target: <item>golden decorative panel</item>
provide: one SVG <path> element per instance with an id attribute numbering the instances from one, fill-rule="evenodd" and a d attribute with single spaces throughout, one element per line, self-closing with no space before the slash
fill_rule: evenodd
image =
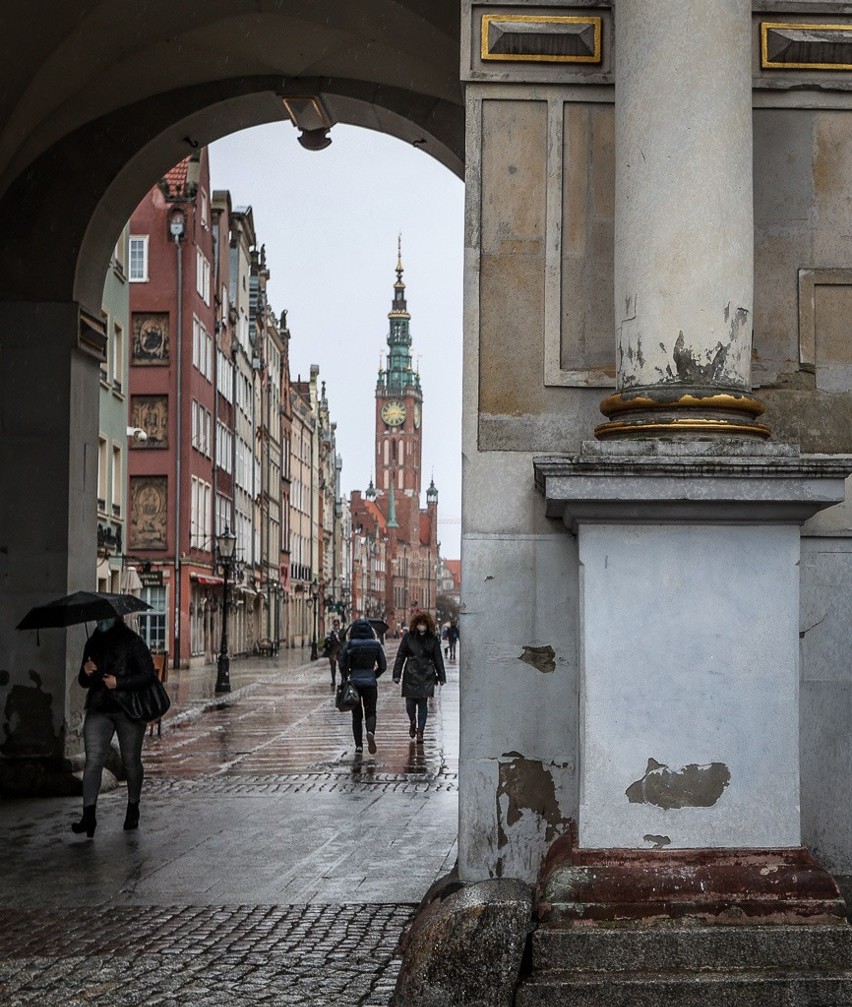
<path id="1" fill-rule="evenodd" d="M 852 70 L 852 24 L 829 24 L 760 22 L 761 69 L 794 70 L 798 69 L 846 71 Z"/>
<path id="2" fill-rule="evenodd" d="M 601 17 L 505 15 L 482 15 L 481 55 L 482 61 L 511 61 L 597 64 L 601 62 L 602 21 Z"/>

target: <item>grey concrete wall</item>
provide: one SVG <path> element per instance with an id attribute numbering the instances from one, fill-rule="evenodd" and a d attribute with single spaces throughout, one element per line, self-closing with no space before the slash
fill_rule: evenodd
<path id="1" fill-rule="evenodd" d="M 76 590 L 89 588 L 95 583 L 96 507 L 98 463 L 98 360 L 81 347 L 79 315 L 77 304 L 17 304 L 3 305 L 4 326 L 0 341 L 0 703 L 4 713 L 0 741 L 5 773 L 14 771 L 14 764 L 36 758 L 57 767 L 82 747 L 75 729 L 81 719 L 82 691 L 75 685 L 84 635 L 84 629 L 40 631 L 40 643 L 34 631 L 17 632 L 14 628 L 31 607 Z"/>
<path id="2" fill-rule="evenodd" d="M 806 537 L 802 541 L 800 573 L 802 598 L 800 636 L 801 654 L 800 719 L 803 841 L 830 871 L 852 875 L 852 771 L 852 623 L 849 616 L 849 601 L 852 588 L 852 538 Z"/>

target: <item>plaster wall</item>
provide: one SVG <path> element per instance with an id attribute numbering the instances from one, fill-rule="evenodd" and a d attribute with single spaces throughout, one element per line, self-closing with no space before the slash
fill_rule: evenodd
<path id="1" fill-rule="evenodd" d="M 800 634 L 802 668 L 800 692 L 802 815 L 803 841 L 832 872 L 852 875 L 852 821 L 848 812 L 852 802 L 852 743 L 849 726 L 852 721 L 852 670 L 848 659 L 852 648 L 852 631 L 848 614 L 848 602 L 852 573 L 852 541 L 847 537 L 807 537 L 802 539 L 801 578 L 802 600 Z"/>
<path id="2" fill-rule="evenodd" d="M 78 347 L 79 309 L 74 303 L 38 304 L 16 303 L 3 305 L 5 322 L 0 339 L 0 686 L 5 686 L 0 751 L 11 761 L 36 757 L 56 763 L 80 750 L 80 741 L 75 731 L 81 717 L 83 695 L 75 680 L 85 634 L 80 627 L 64 632 L 44 629 L 39 635 L 13 629 L 31 607 L 70 591 L 92 588 L 95 582 L 95 544 L 98 452 L 99 361 Z"/>
<path id="3" fill-rule="evenodd" d="M 581 847 L 647 848 L 649 835 L 674 848 L 721 846 L 782 847 L 799 845 L 798 782 L 798 528 L 794 526 L 583 524 L 579 533 L 582 589 L 581 788 L 579 835 Z"/>

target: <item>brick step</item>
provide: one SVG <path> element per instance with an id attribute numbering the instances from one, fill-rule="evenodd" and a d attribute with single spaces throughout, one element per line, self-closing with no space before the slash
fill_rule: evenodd
<path id="1" fill-rule="evenodd" d="M 579 927 L 564 929 L 540 928 L 532 936 L 533 975 L 540 978 L 550 971 L 618 972 L 648 969 L 670 970 L 711 968 L 716 971 L 766 969 L 852 971 L 852 928 L 845 926 L 671 927 L 662 926 L 632 930 L 628 927 L 613 928 Z"/>
<path id="2" fill-rule="evenodd" d="M 852 972 L 831 976 L 810 972 L 702 972 L 684 973 L 640 971 L 610 975 L 574 974 L 560 978 L 533 978 L 524 982 L 516 992 L 515 1007 L 852 1007 Z"/>

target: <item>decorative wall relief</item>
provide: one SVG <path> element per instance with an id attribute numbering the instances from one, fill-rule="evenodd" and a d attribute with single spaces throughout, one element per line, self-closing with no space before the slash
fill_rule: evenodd
<path id="1" fill-rule="evenodd" d="M 147 435 L 147 440 L 134 440 L 131 445 L 135 448 L 164 449 L 168 447 L 168 395 L 135 395 L 131 397 L 130 412 L 130 425 L 144 430 Z"/>
<path id="2" fill-rule="evenodd" d="M 132 321 L 131 363 L 135 365 L 148 366 L 167 366 L 169 362 L 169 313 L 133 313 Z"/>
<path id="3" fill-rule="evenodd" d="M 131 476 L 129 482 L 130 516 L 129 549 L 134 550 L 167 549 L 167 476 Z"/>

